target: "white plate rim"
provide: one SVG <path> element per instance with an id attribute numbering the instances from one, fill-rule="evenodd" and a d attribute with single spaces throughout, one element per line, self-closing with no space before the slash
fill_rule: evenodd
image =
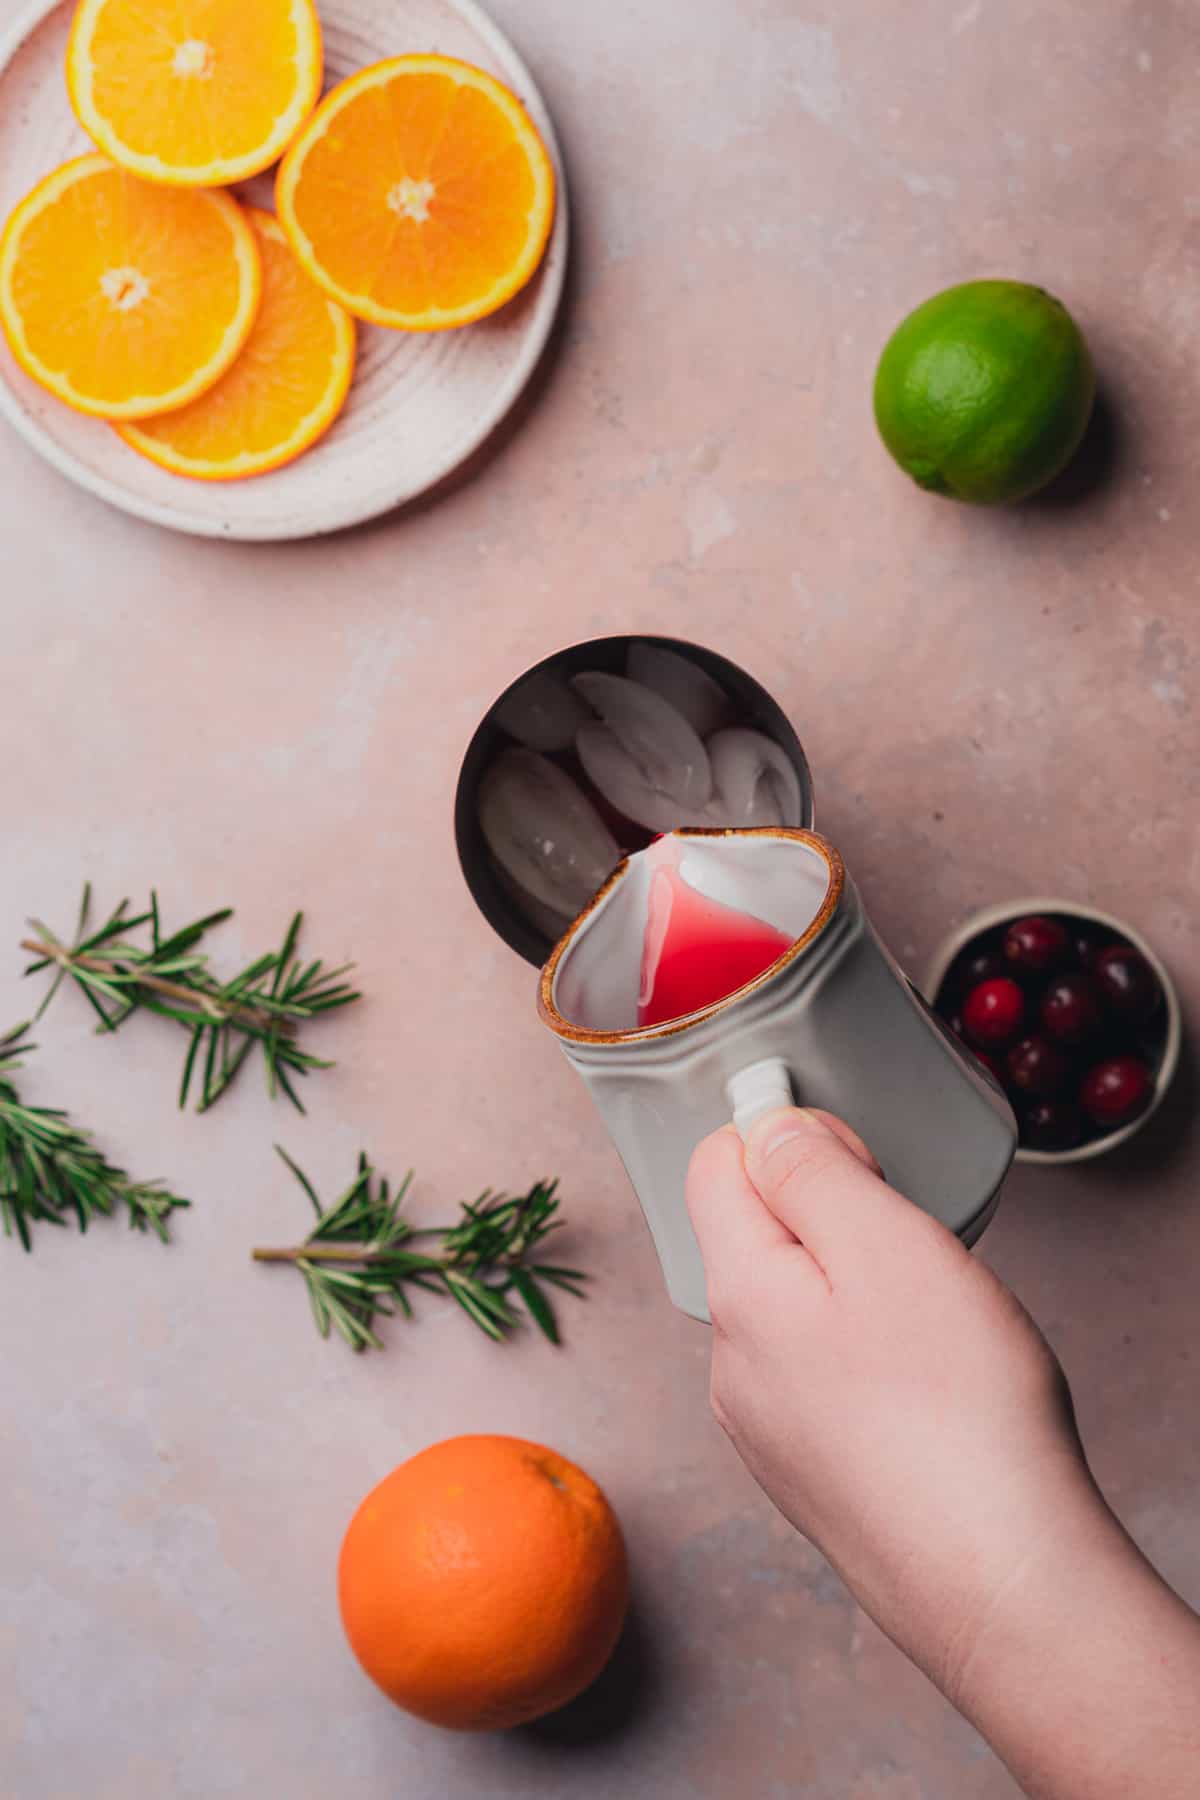
<path id="1" fill-rule="evenodd" d="M 392 496 L 378 498 L 367 508 L 346 507 L 342 515 L 324 519 L 307 530 L 298 530 L 293 517 L 277 525 L 266 519 L 239 527 L 218 517 L 180 516 L 170 505 L 142 498 L 86 466 L 49 436 L 24 408 L 7 380 L 0 379 L 0 412 L 37 454 L 75 485 L 125 513 L 182 534 L 231 541 L 295 541 L 332 534 L 386 515 L 432 491 L 469 460 L 500 426 L 518 400 L 541 359 L 560 309 L 569 251 L 569 211 L 564 165 L 552 119 L 530 69 L 508 38 L 475 0 L 446 0 L 490 48 L 532 114 L 553 161 L 556 176 L 555 217 L 543 261 L 542 284 L 518 358 L 490 404 L 467 433 L 432 464 L 418 486 L 402 482 Z M 67 0 L 32 0 L 0 41 L 0 76 L 25 42 Z"/>

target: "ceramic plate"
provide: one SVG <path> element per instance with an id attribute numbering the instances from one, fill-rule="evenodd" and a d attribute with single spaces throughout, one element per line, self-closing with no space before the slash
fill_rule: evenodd
<path id="1" fill-rule="evenodd" d="M 170 475 L 132 452 L 104 423 L 76 415 L 23 375 L 0 336 L 0 408 L 39 454 L 79 485 L 129 513 L 180 531 L 236 539 L 290 539 L 331 531 L 377 516 L 431 488 L 467 459 L 498 425 L 520 394 L 547 340 L 561 296 L 567 249 L 567 210 L 562 165 L 549 116 L 527 69 L 508 41 L 470 0 L 320 0 L 327 87 L 382 57 L 409 52 L 448 53 L 488 69 L 524 99 L 554 159 L 559 184 L 556 220 L 543 264 L 528 287 L 498 314 L 459 331 L 407 335 L 360 324 L 358 367 L 349 402 L 334 428 L 309 452 L 281 470 L 235 483 L 204 483 Z M 52 167 L 92 146 L 77 125 L 67 99 L 63 68 L 73 4 L 39 2 L 12 28 L 0 50 L 0 218 Z M 246 197 L 271 206 L 270 178 L 259 178 L 245 186 Z"/>

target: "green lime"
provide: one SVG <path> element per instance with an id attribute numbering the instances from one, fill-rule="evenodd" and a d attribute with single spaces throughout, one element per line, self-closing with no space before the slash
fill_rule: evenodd
<path id="1" fill-rule="evenodd" d="M 986 504 L 1017 501 L 1046 484 L 1066 465 L 1084 435 L 1094 400 L 1094 372 L 1085 340 L 1063 303 L 1038 287 L 1014 281 L 982 280 L 954 286 L 932 297 L 905 318 L 884 347 L 875 377 L 874 410 L 881 437 L 896 461 L 922 488 L 968 502 Z"/>

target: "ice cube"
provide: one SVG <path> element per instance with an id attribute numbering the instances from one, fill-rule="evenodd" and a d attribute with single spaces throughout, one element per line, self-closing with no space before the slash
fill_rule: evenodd
<path id="1" fill-rule="evenodd" d="M 798 775 L 781 747 L 761 732 L 748 728 L 732 727 L 718 732 L 707 742 L 716 794 L 709 811 L 720 816 L 720 822 L 733 827 L 769 826 L 773 825 L 800 826 L 802 818 L 802 799 Z"/>
<path id="2" fill-rule="evenodd" d="M 640 765 L 607 725 L 594 721 L 583 726 L 577 735 L 576 746 L 585 773 L 598 792 L 614 809 L 649 831 L 663 833 L 685 825 L 714 825 L 721 821 L 709 817 L 705 810 L 692 811 L 647 781 Z"/>
<path id="3" fill-rule="evenodd" d="M 677 652 L 643 641 L 633 641 L 627 653 L 626 673 L 629 678 L 659 694 L 679 712 L 700 738 L 704 739 L 727 723 L 732 714 L 729 699 L 717 682 L 701 668 Z"/>
<path id="4" fill-rule="evenodd" d="M 596 671 L 573 676 L 572 685 L 601 718 L 619 745 L 635 765 L 645 787 L 673 801 L 688 815 L 702 811 L 712 795 L 712 778 L 708 755 L 698 735 L 674 706 L 652 690 L 626 678 Z M 603 793 L 607 791 L 589 767 L 588 773 Z M 628 810 L 614 797 L 610 797 L 623 810 Z"/>
<path id="5" fill-rule="evenodd" d="M 588 710 L 561 674 L 544 668 L 535 672 L 519 683 L 494 709 L 493 717 L 505 732 L 526 747 L 543 752 L 563 750 L 571 746 L 576 730 L 589 716 Z"/>
<path id="6" fill-rule="evenodd" d="M 573 916 L 555 907 L 547 906 L 518 882 L 493 857 L 492 864 L 496 880 L 501 888 L 515 904 L 529 923 L 553 943 L 559 939 L 573 921 Z"/>
<path id="7" fill-rule="evenodd" d="M 544 905 L 572 920 L 587 904 L 621 858 L 621 850 L 589 801 L 572 779 L 545 757 L 525 748 L 511 748 L 498 755 L 481 780 L 478 801 L 479 826 L 492 855 L 516 883 Z"/>

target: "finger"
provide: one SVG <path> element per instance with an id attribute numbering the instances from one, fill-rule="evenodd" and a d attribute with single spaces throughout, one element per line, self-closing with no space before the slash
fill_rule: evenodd
<path id="1" fill-rule="evenodd" d="M 829 1116 L 790 1108 L 767 1115 L 752 1126 L 746 1142 L 745 1169 L 751 1183 L 775 1218 L 803 1243 L 831 1279 L 847 1259 L 878 1249 L 898 1223 L 911 1215 L 914 1208 L 882 1180 L 873 1157 L 854 1132 Z"/>
<path id="2" fill-rule="evenodd" d="M 742 1140 L 732 1126 L 727 1126 L 701 1141 L 691 1158 L 686 1185 L 686 1197 L 693 1228 L 706 1261 L 726 1257 L 732 1252 L 751 1254 L 794 1242 L 794 1236 L 766 1205 L 746 1175 Z"/>
<path id="3" fill-rule="evenodd" d="M 767 1257 L 794 1254 L 798 1279 L 802 1279 L 806 1270 L 825 1287 L 823 1276 L 783 1222 L 766 1206 L 746 1174 L 742 1141 L 731 1125 L 704 1139 L 692 1156 L 686 1187 L 688 1208 L 705 1267 L 711 1313 L 728 1317 L 737 1307 L 740 1296 L 751 1296 Z"/>
<path id="4" fill-rule="evenodd" d="M 886 1179 L 881 1166 L 865 1142 L 853 1128 L 833 1114 L 819 1109 L 806 1109 L 809 1116 L 820 1121 L 839 1138 L 870 1171 L 881 1179 Z"/>

